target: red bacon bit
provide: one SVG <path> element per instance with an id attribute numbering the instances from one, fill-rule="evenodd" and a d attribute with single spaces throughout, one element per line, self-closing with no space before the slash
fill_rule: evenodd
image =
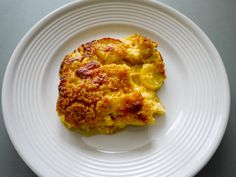
<path id="1" fill-rule="evenodd" d="M 87 63 L 82 67 L 76 70 L 76 75 L 82 78 L 92 77 L 93 76 L 98 73 L 98 69 L 97 69 L 100 65 L 98 63 L 94 61 L 89 61 L 91 62 Z"/>
<path id="2" fill-rule="evenodd" d="M 129 99 L 125 100 L 124 106 L 125 110 L 124 108 L 124 113 L 138 113 L 142 108 L 143 104 L 143 100 L 141 96 L 139 95 L 134 95 L 135 99 Z"/>
<path id="3" fill-rule="evenodd" d="M 91 61 L 87 63 L 86 63 L 84 67 L 87 69 L 94 69 L 99 67 L 100 65 L 95 61 Z"/>
<path id="4" fill-rule="evenodd" d="M 142 107 L 142 103 L 139 101 L 137 101 L 133 103 L 128 107 L 128 111 L 131 112 L 136 113 L 140 111 Z"/>
<path id="5" fill-rule="evenodd" d="M 110 46 L 107 46 L 104 51 L 108 52 L 113 50 L 114 48 Z"/>
<path id="6" fill-rule="evenodd" d="M 88 69 L 84 68 L 79 68 L 76 72 L 77 76 L 82 77 L 80 78 L 88 77 L 90 75 L 90 71 Z"/>
<path id="7" fill-rule="evenodd" d="M 125 104 L 125 108 L 126 106 L 125 112 L 136 113 L 137 113 L 141 110 L 143 105 L 141 101 L 136 101 L 134 102 L 126 102 Z"/>
<path id="8" fill-rule="evenodd" d="M 93 44 L 97 41 L 95 40 L 92 41 L 82 45 L 83 49 L 84 49 L 84 51 L 89 53 L 93 51 Z"/>
<path id="9" fill-rule="evenodd" d="M 104 74 L 99 74 L 98 76 L 94 77 L 93 82 L 95 84 L 101 85 L 108 82 L 108 78 L 107 74 L 103 73 Z"/>
<path id="10" fill-rule="evenodd" d="M 142 114 L 138 114 L 138 117 L 141 121 L 146 122 L 147 122 L 147 120 L 148 118 Z"/>

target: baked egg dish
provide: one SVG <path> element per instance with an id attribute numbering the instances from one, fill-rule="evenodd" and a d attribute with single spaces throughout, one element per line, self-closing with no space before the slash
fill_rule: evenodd
<path id="1" fill-rule="evenodd" d="M 130 125 L 136 126 L 153 125 L 157 116 L 166 112 L 157 95 L 157 90 L 162 86 L 166 76 L 164 63 L 161 54 L 157 49 L 158 43 L 139 34 L 133 34 L 125 38 L 120 39 L 108 38 L 104 38 L 83 44 L 72 52 L 66 55 L 61 65 L 59 73 L 60 81 L 58 88 L 59 92 L 56 108 L 58 115 L 65 126 L 73 130 L 78 130 L 83 133 L 95 134 L 99 133 L 106 134 L 111 134 Z"/>

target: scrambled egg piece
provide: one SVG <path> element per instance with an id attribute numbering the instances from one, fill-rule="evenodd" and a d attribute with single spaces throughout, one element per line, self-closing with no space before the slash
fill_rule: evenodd
<path id="1" fill-rule="evenodd" d="M 79 130 L 82 132 L 110 134 L 129 125 L 150 125 L 155 123 L 155 116 L 164 114 L 165 110 L 158 98 L 156 92 L 163 84 L 163 82 L 166 77 L 164 64 L 160 52 L 156 49 L 157 43 L 138 34 L 134 34 L 123 39 L 104 38 L 99 40 L 95 40 L 82 45 L 71 53 L 65 56 L 60 68 L 60 73 L 59 96 L 57 102 L 57 112 L 62 122 L 69 128 Z"/>

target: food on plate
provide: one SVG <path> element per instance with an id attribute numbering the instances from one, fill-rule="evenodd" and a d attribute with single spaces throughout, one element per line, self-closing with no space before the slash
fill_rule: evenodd
<path id="1" fill-rule="evenodd" d="M 57 102 L 57 112 L 62 122 L 69 128 L 74 130 L 78 130 L 83 133 L 87 133 L 96 134 L 96 133 L 109 134 L 113 133 L 129 125 L 134 125 L 141 126 L 155 124 L 155 116 L 164 114 L 165 110 L 158 97 L 156 92 L 163 84 L 166 77 L 165 70 L 165 66 L 161 55 L 157 48 L 157 43 L 139 34 L 134 34 L 122 39 L 104 38 L 85 43 L 71 53 L 66 55 L 61 65 L 59 73 L 60 77 L 60 82 L 58 87 L 59 91 L 59 96 Z"/>

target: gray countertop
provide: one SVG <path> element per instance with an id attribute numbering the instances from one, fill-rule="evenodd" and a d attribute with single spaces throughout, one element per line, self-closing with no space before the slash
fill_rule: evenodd
<path id="1" fill-rule="evenodd" d="M 163 2 L 175 8 L 190 18 L 207 34 L 218 50 L 223 60 L 229 77 L 231 92 L 231 110 L 227 129 L 223 139 L 218 149 L 207 165 L 195 176 L 199 177 L 236 177 L 236 141 L 236 108 L 235 110 L 236 102 L 236 78 L 236 58 L 234 53 L 236 49 L 236 0 L 199 0 L 195 1 L 185 0 L 160 0 Z M 71 0 L 52 0 L 54 1 L 42 0 L 38 1 L 28 0 L 21 1 L 15 0 L 1 0 L 0 3 L 0 92 L 4 75 L 5 69 L 12 53 L 18 43 L 25 33 L 39 20 L 50 12 L 63 5 L 69 2 Z M 16 152 L 9 138 L 3 121 L 3 117 L 1 107 L 0 108 L 0 177 L 32 177 L 36 176 L 22 160 Z"/>

